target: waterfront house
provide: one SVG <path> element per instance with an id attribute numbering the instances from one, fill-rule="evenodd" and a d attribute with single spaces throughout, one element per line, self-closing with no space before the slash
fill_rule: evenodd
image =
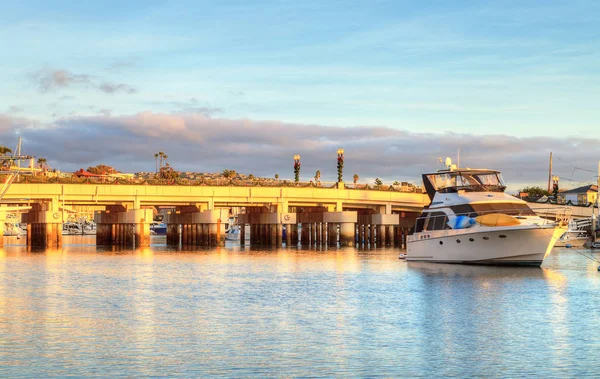
<path id="1" fill-rule="evenodd" d="M 562 192 L 558 192 L 558 203 L 563 204 L 582 205 L 595 204 L 597 196 L 598 189 L 597 185 L 588 185 L 586 186 L 580 187 Z"/>

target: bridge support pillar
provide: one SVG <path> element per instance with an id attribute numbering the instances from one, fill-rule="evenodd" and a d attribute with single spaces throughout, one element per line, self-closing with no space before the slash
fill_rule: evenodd
<path id="1" fill-rule="evenodd" d="M 260 245 L 281 247 L 283 242 L 283 224 L 287 225 L 286 234 L 286 244 L 293 244 L 294 236 L 293 231 L 295 224 L 297 232 L 296 218 L 296 214 L 287 212 L 259 212 L 255 211 L 251 213 L 240 214 L 237 221 L 242 229 L 246 224 L 250 224 L 250 241 L 251 245 Z"/>
<path id="2" fill-rule="evenodd" d="M 355 246 L 355 224 L 350 222 L 340 223 L 340 246 Z"/>
<path id="3" fill-rule="evenodd" d="M 150 245 L 150 225 L 153 219 L 153 212 L 149 209 L 138 209 L 126 210 L 121 206 L 109 206 L 107 211 L 102 211 L 95 213 L 94 220 L 97 224 L 96 245 L 111 245 L 135 247 L 146 247 Z"/>
<path id="4" fill-rule="evenodd" d="M 341 211 L 337 212 L 329 212 L 323 213 L 323 221 L 330 225 L 328 228 L 329 236 L 329 246 L 337 246 L 338 235 L 337 230 L 338 223 L 340 227 L 339 234 L 339 240 L 340 246 L 354 246 L 356 225 L 358 218 L 357 211 Z"/>
<path id="5" fill-rule="evenodd" d="M 290 245 L 287 246 L 292 246 L 297 247 L 299 241 L 298 240 L 298 224 L 289 224 L 288 226 L 290 242 Z"/>
<path id="6" fill-rule="evenodd" d="M 239 236 L 240 234 L 240 244 L 241 246 L 245 246 L 246 230 L 246 223 L 243 223 L 239 225 L 240 231 Z"/>
<path id="7" fill-rule="evenodd" d="M 63 217 L 62 212 L 52 208 L 52 204 L 45 204 L 37 203 L 32 205 L 32 209 L 27 213 L 21 215 L 21 222 L 27 223 L 27 245 L 32 247 L 49 248 L 57 248 L 62 246 L 62 223 Z M 2 229 L 4 228 L 4 221 L 0 224 Z"/>
<path id="8" fill-rule="evenodd" d="M 201 212 L 195 207 L 184 207 L 177 213 L 170 213 L 166 215 L 163 221 L 167 224 L 167 244 L 175 246 L 181 245 L 186 246 L 219 246 L 224 244 L 224 239 L 221 232 L 224 228 L 220 218 L 221 214 L 220 210 L 206 210 Z"/>
<path id="9" fill-rule="evenodd" d="M 387 236 L 386 241 L 386 246 L 394 246 L 394 232 L 395 226 L 393 225 L 388 225 L 386 226 L 387 230 L 386 235 Z"/>
<path id="10" fill-rule="evenodd" d="M 383 247 L 384 245 L 386 234 L 385 236 L 386 228 L 385 230 L 385 225 L 378 224 L 377 227 L 376 243 L 377 247 Z"/>

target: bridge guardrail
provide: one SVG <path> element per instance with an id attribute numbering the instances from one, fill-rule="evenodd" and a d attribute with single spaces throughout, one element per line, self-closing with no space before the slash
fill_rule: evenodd
<path id="1" fill-rule="evenodd" d="M 337 188 L 338 182 L 297 182 L 286 180 L 262 179 L 246 180 L 248 179 L 206 178 L 197 180 L 185 179 L 186 178 L 172 180 L 166 179 L 130 179 L 103 177 L 102 178 L 66 177 L 26 176 L 21 176 L 13 183 L 52 184 L 91 184 L 146 185 L 167 185 L 190 186 L 221 186 L 225 187 L 229 186 L 240 187 L 285 187 L 308 188 Z M 418 187 L 386 185 L 377 186 L 377 185 L 345 183 L 345 189 L 350 190 L 361 190 L 388 191 L 410 193 L 422 193 L 422 189 Z M 0 175 L 0 182 L 6 180 L 5 175 Z"/>

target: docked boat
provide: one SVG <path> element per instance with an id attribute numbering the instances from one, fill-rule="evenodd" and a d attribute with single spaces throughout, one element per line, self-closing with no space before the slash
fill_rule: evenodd
<path id="1" fill-rule="evenodd" d="M 16 222 L 6 222 L 4 226 L 3 236 L 24 236 L 28 233 L 27 232 L 25 227 L 21 226 L 21 224 Z"/>
<path id="2" fill-rule="evenodd" d="M 499 171 L 484 169 L 459 169 L 447 158 L 446 169 L 423 175 L 424 186 L 431 200 L 431 204 L 416 221 L 414 233 L 408 236 L 406 260 L 451 263 L 507 265 L 523 265 L 540 266 L 559 238 L 567 229 L 568 218 L 565 214 L 557 216 L 558 221 L 547 220 L 536 215 L 524 201 L 504 193 L 506 187 Z"/>
<path id="3" fill-rule="evenodd" d="M 589 232 L 588 232 L 591 226 L 591 219 L 587 218 L 587 219 L 574 220 L 570 220 L 567 231 L 561 235 L 555 245 L 557 247 L 563 247 L 567 246 L 572 247 L 583 247 L 590 237 Z"/>
<path id="4" fill-rule="evenodd" d="M 225 234 L 225 239 L 226 241 L 235 242 L 240 242 L 241 235 L 240 230 L 241 225 L 230 225 Z M 250 225 L 245 225 L 245 241 L 249 241 L 250 237 Z"/>
<path id="5" fill-rule="evenodd" d="M 96 235 L 96 224 L 92 222 L 76 222 L 71 221 L 63 223 L 63 227 L 62 234 L 65 235 Z"/>
<path id="6" fill-rule="evenodd" d="M 161 222 L 153 222 L 150 226 L 150 230 L 151 234 L 156 235 L 166 235 L 167 230 L 167 226 L 165 223 Z"/>

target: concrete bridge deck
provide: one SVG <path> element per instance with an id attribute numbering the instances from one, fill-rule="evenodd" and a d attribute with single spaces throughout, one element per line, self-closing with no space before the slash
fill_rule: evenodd
<path id="1" fill-rule="evenodd" d="M 255 187 L 215 186 L 136 185 L 102 184 L 35 184 L 17 183 L 12 185 L 2 199 L 2 203 L 15 204 L 28 204 L 32 202 L 49 202 L 55 205 L 124 205 L 128 208 L 138 209 L 142 206 L 192 205 L 197 206 L 200 210 L 218 207 L 234 207 L 279 205 L 283 207 L 321 206 L 340 211 L 344 208 L 360 209 L 384 206 L 389 211 L 405 211 L 420 212 L 429 201 L 427 195 L 423 193 L 336 188 Z"/>
<path id="2" fill-rule="evenodd" d="M 10 206 L 30 206 L 30 210 L 22 216 L 22 221 L 28 225 L 28 244 L 46 246 L 62 244 L 61 230 L 70 206 L 97 206 L 102 208 L 93 214 L 97 225 L 96 244 L 115 244 L 120 245 L 149 244 L 150 225 L 153 219 L 153 206 L 172 206 L 176 210 L 166 215 L 164 221 L 167 225 L 167 244 L 215 245 L 221 243 L 222 223 L 227 222 L 232 207 L 245 207 L 245 213 L 238 218 L 241 225 L 250 224 L 252 241 L 259 244 L 281 245 L 283 226 L 289 226 L 288 243 L 322 243 L 350 245 L 368 238 L 371 243 L 392 245 L 401 240 L 405 241 L 408 229 L 430 199 L 424 193 L 375 190 L 346 189 L 342 183 L 333 188 L 307 187 L 211 186 L 37 183 L 18 183 L 12 185 L 3 197 L 0 206 L 0 221 Z M 303 235 L 297 238 L 299 224 Z"/>

